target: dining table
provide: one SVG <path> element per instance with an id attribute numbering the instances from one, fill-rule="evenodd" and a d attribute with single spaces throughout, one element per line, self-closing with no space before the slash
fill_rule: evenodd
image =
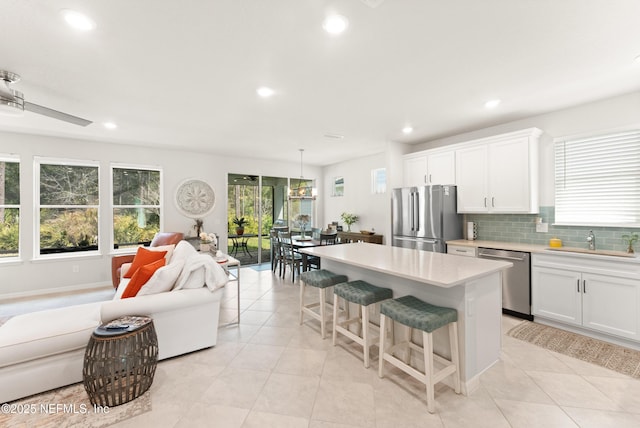
<path id="1" fill-rule="evenodd" d="M 316 247 L 323 245 L 319 239 L 314 239 L 311 237 L 304 237 L 301 235 L 292 235 L 291 239 L 293 248 L 297 251 L 301 249 Z M 308 255 L 300 251 L 300 253 L 302 256 L 302 268 L 303 272 L 309 270 Z"/>

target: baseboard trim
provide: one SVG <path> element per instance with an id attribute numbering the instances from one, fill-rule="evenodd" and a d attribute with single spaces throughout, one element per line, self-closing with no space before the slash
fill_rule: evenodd
<path id="1" fill-rule="evenodd" d="M 113 288 L 111 283 L 100 282 L 102 283 L 81 284 L 70 286 L 51 288 L 36 290 L 32 290 L 23 292 L 9 293 L 0 295 L 0 302 L 5 303 L 9 301 L 22 299 L 26 298 L 43 297 L 68 293 L 72 293 L 80 291 L 95 291 L 108 288 Z"/>

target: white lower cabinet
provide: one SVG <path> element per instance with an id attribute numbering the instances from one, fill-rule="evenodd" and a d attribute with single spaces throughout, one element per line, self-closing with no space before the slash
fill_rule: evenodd
<path id="1" fill-rule="evenodd" d="M 532 310 L 535 317 L 540 317 L 606 334 L 634 340 L 640 340 L 640 278 L 638 263 L 583 258 L 559 255 L 533 255 L 532 260 Z"/>
<path id="2" fill-rule="evenodd" d="M 533 266 L 531 274 L 532 278 L 532 310 L 534 316 L 540 316 L 569 324 L 578 325 L 582 325 L 582 294 L 578 289 L 580 286 L 581 273 L 575 271 L 537 267 Z"/>
<path id="3" fill-rule="evenodd" d="M 638 316 L 640 312 L 638 306 L 638 280 L 634 280 L 589 274 L 583 274 L 583 292 L 582 296 L 583 313 L 582 320 L 583 326 L 595 330 L 632 339 L 640 339 L 640 333 L 638 329 Z"/>

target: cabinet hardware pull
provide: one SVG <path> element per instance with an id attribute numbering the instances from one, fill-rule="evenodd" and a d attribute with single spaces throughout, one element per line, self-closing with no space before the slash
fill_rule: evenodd
<path id="1" fill-rule="evenodd" d="M 583 293 L 587 294 L 586 293 L 586 280 L 583 280 Z"/>
<path id="2" fill-rule="evenodd" d="M 492 207 L 495 207 L 495 197 L 492 197 Z"/>
<path id="3" fill-rule="evenodd" d="M 575 280 L 577 281 L 577 291 L 579 294 L 580 290 L 580 279 Z"/>
<path id="4" fill-rule="evenodd" d="M 487 197 L 485 197 L 484 200 L 484 207 L 487 207 Z"/>
<path id="5" fill-rule="evenodd" d="M 429 174 L 429 183 L 432 183 L 432 174 Z"/>

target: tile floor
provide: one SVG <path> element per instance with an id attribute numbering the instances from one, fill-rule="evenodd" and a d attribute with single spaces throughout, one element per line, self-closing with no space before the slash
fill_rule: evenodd
<path id="1" fill-rule="evenodd" d="M 160 362 L 151 389 L 152 411 L 119 423 L 116 427 L 292 427 L 326 428 L 371 427 L 492 427 L 598 427 L 640 427 L 640 381 L 629 377 L 504 336 L 502 360 L 482 375 L 480 388 L 469 397 L 457 395 L 445 385 L 436 390 L 436 414 L 427 413 L 422 385 L 398 371 L 387 368 L 387 377 L 379 379 L 377 375 L 377 348 L 373 348 L 371 369 L 364 369 L 358 347 L 350 346 L 344 339 L 334 348 L 328 340 L 320 340 L 318 322 L 309 320 L 301 327 L 298 323 L 298 286 L 274 276 L 268 270 L 260 272 L 243 267 L 241 294 L 242 324 L 220 328 L 218 343 L 214 348 Z M 220 322 L 232 321 L 236 313 L 235 283 L 226 288 Z M 504 332 L 520 320 L 503 317 Z"/>

